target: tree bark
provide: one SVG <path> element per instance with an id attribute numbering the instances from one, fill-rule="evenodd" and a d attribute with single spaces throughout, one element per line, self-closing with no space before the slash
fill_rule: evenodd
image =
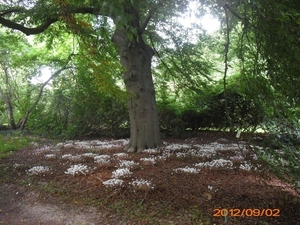
<path id="1" fill-rule="evenodd" d="M 161 145 L 161 141 L 155 95 L 154 85 L 151 70 L 151 62 L 154 52 L 152 48 L 144 42 L 141 36 L 138 38 L 135 37 L 131 40 L 129 40 L 126 30 L 121 30 L 117 28 L 112 38 L 120 56 L 120 60 L 124 70 L 124 77 L 123 77 L 127 92 L 129 93 L 128 102 L 130 125 L 130 141 L 126 148 L 127 152 L 140 152 L 148 148 L 154 148 Z"/>
<path id="2" fill-rule="evenodd" d="M 3 63 L 1 61 L 1 66 L 3 70 L 4 74 L 5 92 L 0 86 L 0 95 L 4 102 L 6 106 L 8 115 L 8 121 L 10 128 L 10 129 L 14 130 L 18 128 L 17 127 L 14 118 L 14 114 L 12 100 L 12 92 L 10 83 L 8 67 Z"/>

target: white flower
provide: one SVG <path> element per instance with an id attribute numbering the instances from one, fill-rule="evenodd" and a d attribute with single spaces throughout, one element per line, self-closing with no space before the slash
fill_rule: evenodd
<path id="1" fill-rule="evenodd" d="M 195 168 L 191 168 L 187 166 L 183 168 L 172 169 L 174 170 L 172 171 L 178 172 L 193 173 L 197 173 L 201 170 Z"/>
<path id="2" fill-rule="evenodd" d="M 132 173 L 128 168 L 120 168 L 122 169 L 118 169 L 112 172 L 113 176 L 113 178 L 126 177 L 130 176 Z"/>
<path id="3" fill-rule="evenodd" d="M 124 153 L 117 153 L 113 154 L 115 157 L 120 158 L 124 158 L 128 157 L 128 154 Z"/>
<path id="4" fill-rule="evenodd" d="M 233 166 L 233 165 L 232 161 L 228 160 L 220 159 L 216 159 L 218 160 L 214 160 L 210 162 L 199 163 L 195 164 L 195 166 L 200 167 L 211 167 L 209 168 L 218 167 L 229 167 Z"/>
<path id="5" fill-rule="evenodd" d="M 110 163 L 110 156 L 108 155 L 96 155 L 94 158 L 95 163 L 103 164 L 107 164 Z"/>
<path id="6" fill-rule="evenodd" d="M 20 164 L 16 163 L 12 166 L 15 168 L 22 166 L 24 164 Z"/>
<path id="7" fill-rule="evenodd" d="M 245 163 L 243 164 L 242 164 L 238 167 L 243 170 L 250 171 L 251 169 L 251 164 Z"/>
<path id="8" fill-rule="evenodd" d="M 211 190 L 213 189 L 213 187 L 209 185 L 208 184 L 208 189 Z"/>
<path id="9" fill-rule="evenodd" d="M 81 155 L 75 155 L 77 156 L 73 156 L 70 158 L 69 159 L 73 161 L 80 161 L 81 159 Z"/>
<path id="10" fill-rule="evenodd" d="M 125 167 L 130 168 L 138 165 L 140 164 L 133 161 L 125 160 L 120 160 L 118 166 L 120 168 Z"/>
<path id="11" fill-rule="evenodd" d="M 74 174 L 78 174 L 80 173 L 86 175 L 87 172 L 89 172 L 89 170 L 87 166 L 82 164 L 77 164 L 79 165 L 73 165 L 68 169 L 67 170 L 66 172 L 65 170 L 65 174 L 70 174 L 74 176 L 76 175 Z"/>
<path id="12" fill-rule="evenodd" d="M 189 155 L 187 153 L 183 152 L 176 152 L 176 157 L 181 158 L 187 157 Z"/>
<path id="13" fill-rule="evenodd" d="M 28 171 L 29 174 L 33 174 L 37 175 L 36 174 L 48 172 L 50 170 L 49 167 L 45 166 L 35 166 L 30 169 Z"/>
<path id="14" fill-rule="evenodd" d="M 92 153 L 83 153 L 82 156 L 87 157 L 93 157 L 98 156 L 96 154 Z"/>
<path id="15" fill-rule="evenodd" d="M 110 179 L 108 180 L 103 182 L 103 185 L 109 187 L 119 186 L 123 186 L 124 181 L 120 179 L 112 178 L 114 179 Z"/>
<path id="16" fill-rule="evenodd" d="M 40 145 L 39 144 L 35 142 L 30 142 L 30 144 L 36 147 Z"/>
<path id="17" fill-rule="evenodd" d="M 135 180 L 130 183 L 135 190 L 144 190 L 146 191 L 154 188 L 151 182 L 147 180 L 141 179 L 137 179 Z"/>
<path id="18" fill-rule="evenodd" d="M 159 150 L 158 149 L 146 149 L 142 152 L 151 154 L 155 154 L 159 153 Z"/>
<path id="19" fill-rule="evenodd" d="M 230 160 L 235 161 L 243 161 L 244 159 L 244 157 L 242 156 L 234 156 L 230 157 Z"/>
<path id="20" fill-rule="evenodd" d="M 149 157 L 151 158 L 140 158 L 140 160 L 145 162 L 146 163 L 154 165 L 156 162 L 155 158 L 153 157 Z"/>
<path id="21" fill-rule="evenodd" d="M 60 157 L 63 159 L 68 159 L 73 156 L 70 154 L 66 154 Z"/>
<path id="22" fill-rule="evenodd" d="M 45 155 L 46 160 L 47 159 L 51 159 L 55 158 L 56 155 L 54 154 L 49 154 Z"/>
<path id="23" fill-rule="evenodd" d="M 165 149 L 169 150 L 173 150 L 186 149 L 192 147 L 190 145 L 184 144 L 171 144 L 165 147 L 167 148 Z"/>
<path id="24" fill-rule="evenodd" d="M 74 156 L 70 154 L 66 154 L 61 157 L 63 159 L 68 159 L 74 161 L 79 161 L 81 159 L 81 155 L 78 155 Z"/>
<path id="25" fill-rule="evenodd" d="M 66 143 L 68 144 L 64 144 L 64 148 L 66 149 L 70 149 L 74 148 L 74 145 L 71 143 Z"/>

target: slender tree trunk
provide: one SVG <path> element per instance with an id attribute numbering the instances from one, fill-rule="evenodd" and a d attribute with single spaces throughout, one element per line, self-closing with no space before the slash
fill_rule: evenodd
<path id="1" fill-rule="evenodd" d="M 0 86 L 0 95 L 4 102 L 6 106 L 8 115 L 8 122 L 11 130 L 12 129 L 17 129 L 17 127 L 14 118 L 14 111 L 12 101 L 12 93 L 9 76 L 9 72 L 8 67 L 4 64 L 6 63 L 1 62 L 1 66 L 3 70 L 4 74 L 5 91 Z"/>
<path id="2" fill-rule="evenodd" d="M 13 108 L 11 102 L 12 101 L 8 101 L 6 105 L 7 105 L 8 113 L 8 117 L 10 128 L 13 130 L 17 129 L 17 128 L 14 118 Z"/>
<path id="3" fill-rule="evenodd" d="M 35 101 L 32 106 L 28 109 L 23 117 L 19 122 L 18 125 L 22 131 L 24 129 L 27 122 L 29 118 L 30 113 L 31 113 L 38 104 L 42 96 L 44 88 L 49 82 L 51 80 L 57 76 L 63 71 L 72 67 L 67 67 L 67 65 L 69 62 L 71 58 L 71 55 L 70 55 L 65 65 L 59 70 L 58 70 L 53 74 L 52 74 L 50 78 L 44 82 L 41 86 L 37 97 Z"/>
<path id="4" fill-rule="evenodd" d="M 130 123 L 130 141 L 126 149 L 129 152 L 140 152 L 148 148 L 154 148 L 161 145 L 161 141 L 159 127 L 154 87 L 151 70 L 151 62 L 154 52 L 152 48 L 143 41 L 141 37 L 130 40 L 128 39 L 128 35 L 125 30 L 116 29 L 114 34 L 112 40 L 116 46 L 120 56 L 121 63 L 124 69 L 124 77 L 123 77 L 127 91 L 129 92 L 128 103 Z"/>

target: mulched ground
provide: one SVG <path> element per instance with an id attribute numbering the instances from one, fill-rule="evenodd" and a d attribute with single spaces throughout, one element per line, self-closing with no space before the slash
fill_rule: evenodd
<path id="1" fill-rule="evenodd" d="M 50 148 L 35 148 L 21 150 L 0 161 L 1 170 L 0 177 L 0 185 L 3 191 L 7 189 L 5 194 L 17 192 L 21 187 L 24 192 L 37 192 L 41 202 L 51 202 L 55 204 L 64 204 L 66 208 L 86 207 L 90 206 L 94 207 L 102 213 L 105 212 L 106 224 L 235 224 L 270 224 L 300 224 L 300 197 L 291 187 L 278 179 L 262 166 L 259 170 L 246 171 L 239 168 L 240 162 L 234 162 L 233 169 L 223 168 L 201 168 L 199 173 L 174 172 L 175 168 L 191 167 L 197 163 L 212 160 L 207 157 L 196 157 L 189 155 L 177 158 L 176 153 L 187 151 L 182 149 L 171 151 L 169 156 L 164 160 L 157 160 L 155 164 L 143 162 L 139 159 L 160 156 L 165 151 L 163 146 L 160 152 L 152 153 L 131 153 L 123 159 L 133 161 L 140 164 L 130 169 L 133 174 L 129 177 L 121 178 L 125 181 L 123 186 L 110 188 L 103 185 L 103 181 L 110 179 L 120 161 L 113 154 L 124 152 L 122 146 L 109 149 L 98 150 L 92 146 L 88 149 L 75 149 L 70 145 L 57 150 Z M 229 144 L 241 141 L 220 132 L 201 132 L 197 136 L 184 139 L 166 138 L 167 143 L 173 143 L 195 145 L 209 145 L 213 143 L 223 143 Z M 79 155 L 86 152 L 111 155 L 111 161 L 107 164 L 97 164 L 92 157 L 83 157 L 77 160 L 62 159 L 62 156 L 68 154 Z M 90 173 L 71 175 L 65 173 L 70 166 L 78 163 L 86 165 L 90 168 Z M 134 178 L 148 180 L 154 184 L 153 188 L 144 187 L 135 188 L 130 184 Z M 28 170 L 37 165 L 51 167 L 51 172 L 35 175 L 28 174 Z M 236 150 L 220 151 L 214 158 L 229 158 L 236 154 Z M 244 157 L 254 165 L 260 165 L 259 161 L 252 160 L 254 154 L 250 152 Z M 0 204 L 0 210 L 4 210 L 9 201 L 4 201 L 3 192 Z M 45 155 L 55 153 L 55 157 L 45 159 Z M 225 214 L 228 209 L 228 217 L 220 216 L 220 212 Z M 1 213 L 0 220 L 5 221 L 5 216 Z M 92 224 L 105 224 L 97 220 Z"/>

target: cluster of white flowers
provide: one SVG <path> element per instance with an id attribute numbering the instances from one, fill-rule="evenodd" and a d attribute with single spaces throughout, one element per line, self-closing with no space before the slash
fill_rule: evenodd
<path id="1" fill-rule="evenodd" d="M 245 163 L 243 164 L 242 164 L 238 167 L 243 170 L 250 171 L 251 169 L 251 164 Z"/>
<path id="2" fill-rule="evenodd" d="M 132 185 L 133 189 L 138 190 L 146 190 L 144 191 L 149 190 L 154 188 L 154 187 L 150 181 L 142 179 L 135 179 L 137 180 L 133 180 L 133 181 L 129 183 Z"/>
<path id="3" fill-rule="evenodd" d="M 64 143 L 57 143 L 55 147 L 57 149 L 62 149 L 64 147 Z"/>
<path id="4" fill-rule="evenodd" d="M 70 154 L 66 154 L 60 157 L 63 159 L 67 159 L 73 161 L 80 161 L 81 159 L 81 155 L 76 155 L 74 156 Z"/>
<path id="5" fill-rule="evenodd" d="M 70 154 L 64 154 L 66 155 L 62 155 L 61 158 L 64 159 L 68 159 L 72 157 L 72 155 Z"/>
<path id="6" fill-rule="evenodd" d="M 118 144 L 114 144 L 106 143 L 106 144 L 101 146 L 101 149 L 107 149 L 118 148 L 121 146 Z"/>
<path id="7" fill-rule="evenodd" d="M 93 158 L 97 156 L 97 154 L 93 153 L 83 153 L 82 156 L 85 157 L 92 157 Z"/>
<path id="8" fill-rule="evenodd" d="M 131 175 L 133 173 L 127 168 L 122 168 L 118 169 L 112 172 L 113 178 L 127 177 Z"/>
<path id="9" fill-rule="evenodd" d="M 30 144 L 36 147 L 40 145 L 39 144 L 35 142 L 30 142 Z"/>
<path id="10" fill-rule="evenodd" d="M 38 153 L 42 153 L 46 151 L 51 151 L 51 148 L 48 146 L 42 146 L 44 147 L 39 147 L 35 149 L 35 152 Z"/>
<path id="11" fill-rule="evenodd" d="M 109 187 L 116 187 L 116 186 L 118 187 L 123 186 L 124 181 L 120 179 L 114 178 L 112 179 L 110 179 L 106 181 L 102 182 L 104 186 Z"/>
<path id="12" fill-rule="evenodd" d="M 157 149 L 146 149 L 143 151 L 144 153 L 155 154 L 159 153 L 161 152 Z"/>
<path id="13" fill-rule="evenodd" d="M 74 144 L 70 143 L 67 143 L 66 145 L 65 143 L 63 147 L 66 149 L 71 149 L 75 147 Z"/>
<path id="14" fill-rule="evenodd" d="M 233 165 L 232 161 L 223 159 L 216 159 L 218 160 L 214 160 L 209 162 L 203 162 L 195 164 L 196 167 L 211 167 L 209 168 L 218 167 L 232 167 Z"/>
<path id="15" fill-rule="evenodd" d="M 20 164 L 16 163 L 12 166 L 15 168 L 17 168 L 23 165 L 24 164 Z"/>
<path id="16" fill-rule="evenodd" d="M 50 171 L 50 168 L 47 166 L 36 166 L 32 167 L 32 168 L 28 170 L 28 174 L 32 174 L 36 175 L 42 173 L 44 173 Z"/>
<path id="17" fill-rule="evenodd" d="M 156 158 L 154 157 L 150 157 L 148 158 L 140 158 L 140 161 L 143 161 L 144 163 L 154 165 L 156 162 Z"/>
<path id="18" fill-rule="evenodd" d="M 139 163 L 133 161 L 125 160 L 120 160 L 118 164 L 119 169 L 120 168 L 125 168 L 123 167 L 127 168 L 131 168 L 135 166 L 139 165 Z"/>
<path id="19" fill-rule="evenodd" d="M 176 157 L 181 158 L 187 157 L 189 154 L 185 152 L 177 152 L 175 153 Z"/>
<path id="20" fill-rule="evenodd" d="M 230 160 L 235 161 L 243 161 L 244 159 L 244 157 L 242 156 L 233 156 L 229 158 Z"/>
<path id="21" fill-rule="evenodd" d="M 166 150 L 174 150 L 187 149 L 191 147 L 190 145 L 186 144 L 171 144 L 165 147 Z"/>
<path id="22" fill-rule="evenodd" d="M 44 157 L 47 159 L 52 159 L 56 157 L 56 155 L 54 154 L 46 154 Z"/>
<path id="23" fill-rule="evenodd" d="M 208 156 L 212 156 L 216 154 L 216 152 L 214 148 L 212 147 L 207 146 L 205 147 L 201 147 L 200 150 L 200 154 L 202 154 L 201 156 L 205 155 Z"/>
<path id="24" fill-rule="evenodd" d="M 58 143 L 56 146 L 56 148 L 61 149 L 69 149 L 73 148 L 78 149 L 93 149 L 97 150 L 114 148 L 123 146 L 125 144 L 129 141 L 125 139 L 121 139 L 119 140 L 110 140 L 105 141 L 95 140 L 83 141 L 79 141 L 71 140 L 65 143 Z"/>
<path id="25" fill-rule="evenodd" d="M 77 165 L 73 165 L 65 171 L 65 174 L 69 174 L 75 176 L 77 174 L 82 174 L 87 175 L 85 174 L 89 172 L 89 168 L 86 165 L 80 164 Z"/>
<path id="26" fill-rule="evenodd" d="M 187 166 L 183 168 L 178 168 L 172 170 L 176 172 L 193 173 L 199 173 L 200 169 L 192 168 Z"/>
<path id="27" fill-rule="evenodd" d="M 110 162 L 110 156 L 108 155 L 98 155 L 94 157 L 94 159 L 95 163 L 102 164 L 109 164 Z"/>
<path id="28" fill-rule="evenodd" d="M 156 161 L 162 160 L 160 161 L 166 161 L 168 157 L 171 157 L 167 155 L 160 155 L 162 156 L 157 156 L 155 157 Z"/>
<path id="29" fill-rule="evenodd" d="M 116 140 L 111 140 L 111 143 L 118 144 L 119 146 L 123 146 L 127 144 L 128 144 L 129 140 L 130 139 L 120 139 Z"/>
<path id="30" fill-rule="evenodd" d="M 113 154 L 115 156 L 113 157 L 120 158 L 127 158 L 128 156 L 128 154 L 126 153 L 117 153 Z"/>

